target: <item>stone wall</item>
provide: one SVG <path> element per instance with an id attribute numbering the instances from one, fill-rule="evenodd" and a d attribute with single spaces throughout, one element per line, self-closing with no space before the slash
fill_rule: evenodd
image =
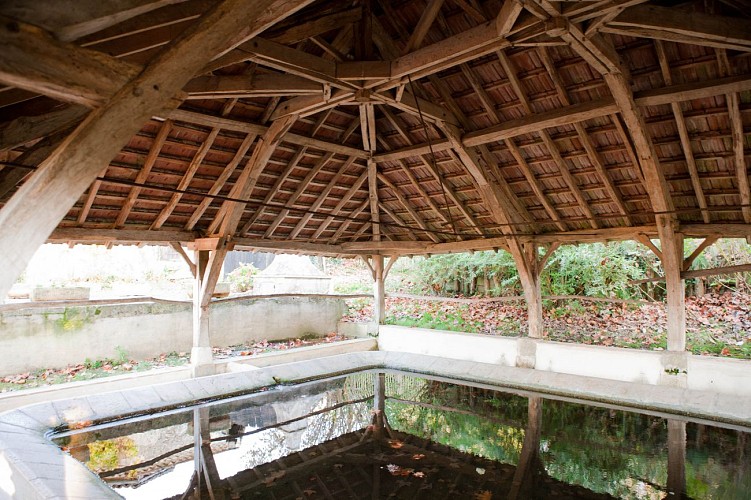
<path id="1" fill-rule="evenodd" d="M 30 303 L 21 308 L 17 305 L 0 307 L 0 350 L 3 354 L 3 360 L 0 364 L 0 375 L 12 374 L 41 368 L 57 368 L 91 359 L 116 358 L 121 355 L 139 359 L 148 358 L 173 351 L 189 353 L 192 343 L 192 304 L 180 302 L 146 302 L 111 304 L 92 303 L 85 305 L 37 305 Z M 213 345 L 221 347 L 265 339 L 276 340 L 297 337 L 308 334 L 322 335 L 336 330 L 338 322 L 345 310 L 344 301 L 333 297 L 298 297 L 290 297 L 217 301 L 212 304 L 210 324 Z"/>

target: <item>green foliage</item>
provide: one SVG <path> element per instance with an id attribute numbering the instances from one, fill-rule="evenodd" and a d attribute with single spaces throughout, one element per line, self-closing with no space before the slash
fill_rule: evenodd
<path id="1" fill-rule="evenodd" d="M 647 269 L 655 268 L 656 258 L 635 242 L 622 242 L 615 244 L 594 244 L 575 246 L 563 246 L 557 250 L 549 260 L 542 278 L 543 284 L 543 293 L 554 295 L 578 295 L 626 299 L 639 298 L 642 294 L 640 288 L 629 285 L 629 281 L 645 277 Z"/>
<path id="2" fill-rule="evenodd" d="M 102 441 L 98 441 L 88 444 L 90 459 L 86 464 L 89 469 L 95 472 L 109 471 L 129 463 L 129 460 L 135 458 L 138 454 L 137 446 L 131 437 L 120 437 L 114 439 Z"/>
<path id="3" fill-rule="evenodd" d="M 664 298 L 664 286 L 658 282 L 639 286 L 630 284 L 631 281 L 664 275 L 659 259 L 642 244 L 631 241 L 604 244 L 564 245 L 557 249 L 549 259 L 541 277 L 542 292 L 546 295 L 580 295 L 592 297 L 627 299 L 651 298 L 658 300 Z M 415 293 L 447 296 L 484 294 L 501 296 L 520 295 L 522 291 L 515 264 L 510 254 L 504 251 L 494 252 L 482 252 L 439 255 L 428 258 L 415 258 L 410 265 L 402 264 L 399 279 L 401 286 Z M 710 268 L 742 264 L 751 262 L 751 246 L 738 239 L 722 239 L 711 246 L 696 259 L 692 268 Z M 718 276 L 707 279 L 708 285 L 716 290 L 727 288 L 739 291 L 751 291 L 751 272 L 729 276 Z M 686 240 L 684 256 L 690 255 L 701 240 Z"/>
<path id="4" fill-rule="evenodd" d="M 227 278 L 231 285 L 232 290 L 240 293 L 252 290 L 253 286 L 253 278 L 258 273 L 258 269 L 250 263 L 242 263 L 241 265 L 227 275 Z"/>

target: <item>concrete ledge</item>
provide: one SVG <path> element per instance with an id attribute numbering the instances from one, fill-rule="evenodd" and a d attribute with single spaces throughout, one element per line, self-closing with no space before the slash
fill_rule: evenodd
<path id="1" fill-rule="evenodd" d="M 86 381 L 74 382 L 0 394 L 0 412 L 36 403 L 91 395 L 189 379 L 191 378 L 191 366 L 181 366 L 173 368 L 168 368 L 132 373 Z M 245 366 L 249 369 L 342 354 L 377 349 L 376 339 L 356 339 L 351 340 L 292 349 L 288 351 L 264 353 L 260 355 L 214 360 L 216 373 L 222 373 L 238 371 L 238 366 Z"/>
<path id="2" fill-rule="evenodd" d="M 681 416 L 713 420 L 736 426 L 751 425 L 751 399 L 694 390 L 643 384 L 637 384 L 484 363 L 397 352 L 368 351 L 261 368 L 256 370 L 225 374 L 54 402 L 46 402 L 0 414 L 0 462 L 4 468 L 0 480 L 0 498 L 49 499 L 78 498 L 120 498 L 105 483 L 70 456 L 62 452 L 45 437 L 53 429 L 86 426 L 136 413 L 153 412 L 236 394 L 255 391 L 275 384 L 275 378 L 296 382 L 367 369 L 397 370 L 448 378 L 523 392 L 531 391 L 559 398 L 583 398 L 603 403 L 668 412 Z"/>
<path id="3" fill-rule="evenodd" d="M 384 325 L 380 329 L 378 340 L 379 350 L 403 352 L 524 368 L 528 368 L 560 374 L 577 375 L 614 381 L 681 387 L 698 390 L 708 390 L 751 399 L 751 361 L 697 356 L 686 353 L 656 351 L 563 343 L 527 338 L 513 338 Z"/>

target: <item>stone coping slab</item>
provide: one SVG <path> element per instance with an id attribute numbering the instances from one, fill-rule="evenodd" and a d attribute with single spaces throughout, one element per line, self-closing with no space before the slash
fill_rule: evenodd
<path id="1" fill-rule="evenodd" d="M 97 476 L 51 442 L 49 437 L 56 430 L 73 429 L 133 416 L 176 408 L 256 391 L 277 384 L 278 379 L 291 383 L 371 369 L 393 370 L 462 381 L 521 392 L 533 392 L 558 398 L 577 398 L 608 404 L 671 413 L 678 418 L 707 420 L 734 428 L 751 426 L 751 400 L 723 394 L 672 387 L 630 383 L 534 370 L 400 352 L 366 351 L 339 355 L 239 372 L 229 373 L 59 401 L 41 403 L 0 414 L 0 498 L 47 499 L 79 498 L 98 499 L 121 497 Z"/>

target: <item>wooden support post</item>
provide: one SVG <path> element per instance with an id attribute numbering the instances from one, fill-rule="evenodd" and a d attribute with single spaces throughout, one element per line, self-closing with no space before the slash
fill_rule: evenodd
<path id="1" fill-rule="evenodd" d="M 686 347 L 685 282 L 681 275 L 683 263 L 683 235 L 676 232 L 676 224 L 672 219 L 664 216 L 658 216 L 657 220 L 662 249 L 662 263 L 665 274 L 667 295 L 667 347 L 669 351 L 684 352 Z"/>
<path id="2" fill-rule="evenodd" d="M 667 483 L 668 497 L 671 498 L 681 499 L 685 498 L 686 489 L 685 472 L 686 446 L 686 422 L 673 419 L 668 419 L 668 460 Z"/>
<path id="3" fill-rule="evenodd" d="M 384 276 L 384 257 L 381 255 L 372 255 L 372 266 L 374 273 L 374 297 L 373 310 L 374 322 L 379 325 L 384 323 L 385 317 L 385 299 Z"/>
<path id="4" fill-rule="evenodd" d="M 208 367 L 213 367 L 213 356 L 210 343 L 209 322 L 209 306 L 202 307 L 205 280 L 208 275 L 207 270 L 211 251 L 205 250 L 195 250 L 196 277 L 194 281 L 193 298 L 193 341 L 191 353 L 191 369 L 193 377 L 214 374 L 209 372 Z"/>
<path id="5" fill-rule="evenodd" d="M 521 244 L 525 265 L 521 266 L 517 265 L 523 289 L 528 311 L 528 335 L 532 338 L 543 338 L 544 334 L 544 330 L 542 310 L 542 297 L 539 277 L 540 275 L 537 264 L 537 246 L 534 244 Z"/>
<path id="6" fill-rule="evenodd" d="M 196 271 L 194 283 L 193 302 L 193 346 L 191 352 L 191 369 L 193 378 L 214 374 L 213 358 L 210 334 L 210 309 L 211 299 L 221 272 L 222 265 L 229 247 L 225 238 L 207 238 L 195 241 L 195 261 Z"/>

